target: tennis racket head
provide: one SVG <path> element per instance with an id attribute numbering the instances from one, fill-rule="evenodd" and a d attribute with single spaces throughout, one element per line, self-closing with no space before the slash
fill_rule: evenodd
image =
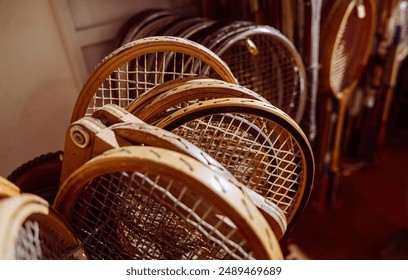
<path id="1" fill-rule="evenodd" d="M 219 80 L 207 78 L 193 78 L 188 80 L 171 82 L 171 85 L 169 86 L 163 84 L 150 90 L 143 95 L 147 98 L 143 100 L 136 100 L 127 107 L 127 110 L 143 121 L 150 124 L 155 124 L 161 119 L 175 111 L 192 104 L 211 99 L 236 97 L 253 99 L 268 103 L 266 99 L 257 93 L 247 88 L 234 84 Z"/>
<path id="2" fill-rule="evenodd" d="M 308 141 L 301 129 L 292 118 L 274 106 L 256 100 L 236 98 L 208 100 L 188 106 L 182 110 L 179 110 L 158 122 L 157 126 L 173 132 L 196 145 L 226 167 L 240 182 L 280 207 L 285 214 L 288 222 L 288 227 L 292 227 L 295 221 L 306 205 L 312 190 L 314 175 L 314 160 L 312 151 Z"/>
<path id="3" fill-rule="evenodd" d="M 340 0 L 333 3 L 324 14 L 322 18 L 322 29 L 320 49 L 320 60 L 322 65 L 320 74 L 321 80 L 321 85 L 323 92 L 328 92 L 334 95 L 335 98 L 339 99 L 343 98 L 345 90 L 352 91 L 356 86 L 363 73 L 366 64 L 370 55 L 373 41 L 376 21 L 376 8 L 374 0 L 363 0 L 363 6 L 358 6 L 358 1 L 342 1 Z"/>
<path id="4" fill-rule="evenodd" d="M 296 48 L 290 40 L 277 30 L 269 26 L 255 25 L 251 25 L 243 28 L 239 29 L 219 42 L 212 50 L 227 63 L 239 84 L 252 90 L 265 97 L 268 101 L 282 110 L 292 117 L 296 122 L 300 123 L 304 113 L 307 95 L 306 76 L 306 71 L 301 57 Z"/>
<path id="5" fill-rule="evenodd" d="M 276 238 L 265 220 L 254 205 L 243 195 L 242 191 L 204 165 L 189 157 L 173 151 L 152 147 L 138 147 L 134 146 L 111 150 L 90 160 L 73 173 L 64 183 L 56 199 L 55 206 L 70 223 L 79 237 L 87 253 L 97 259 L 216 259 L 236 258 L 240 259 L 255 258 L 268 259 L 272 258 L 283 259 Z"/>
<path id="6" fill-rule="evenodd" d="M 32 260 L 49 259 L 53 260 L 72 259 L 88 259 L 81 247 L 77 239 L 69 227 L 44 199 L 32 194 L 22 194 L 2 199 L 0 202 L 0 213 L 1 217 L 0 230 L 0 259 L 19 259 Z"/>
<path id="7" fill-rule="evenodd" d="M 91 115 L 95 110 L 106 104 L 114 104 L 125 107 L 136 98 L 154 86 L 169 80 L 190 76 L 202 75 L 212 77 L 234 83 L 236 80 L 226 64 L 212 52 L 204 47 L 187 39 L 165 36 L 156 36 L 133 41 L 114 51 L 101 62 L 85 84 L 82 89 L 76 102 L 71 119 L 72 123 L 82 117 Z"/>

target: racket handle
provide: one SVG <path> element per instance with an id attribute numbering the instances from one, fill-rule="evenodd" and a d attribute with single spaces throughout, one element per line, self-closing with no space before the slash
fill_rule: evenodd
<path id="1" fill-rule="evenodd" d="M 316 209 L 320 212 L 324 212 L 326 210 L 328 203 L 328 198 L 327 200 L 328 194 L 329 176 L 328 171 L 329 173 L 329 166 L 328 164 L 321 173 L 318 178 L 318 182 L 317 189 L 318 191 L 317 196 L 317 200 L 315 204 Z"/>
<path id="2" fill-rule="evenodd" d="M 329 176 L 327 200 L 329 209 L 330 208 L 334 206 L 337 199 L 338 188 L 339 180 L 339 172 L 340 171 L 336 170 L 337 171 L 331 170 Z"/>

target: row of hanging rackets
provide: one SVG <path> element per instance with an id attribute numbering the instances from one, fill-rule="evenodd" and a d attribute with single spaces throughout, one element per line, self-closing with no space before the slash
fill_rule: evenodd
<path id="1" fill-rule="evenodd" d="M 250 62 L 249 57 L 261 57 L 266 50 L 261 44 L 275 44 L 276 60 L 285 59 L 280 54 L 291 50 L 290 44 L 275 30 L 265 27 L 252 26 L 248 23 L 235 23 L 224 28 L 238 27 L 247 34 L 255 34 L 229 50 L 227 42 L 233 41 L 213 34 L 210 42 L 223 50 L 225 61 L 204 45 L 178 36 L 159 36 L 155 33 L 143 33 L 143 38 L 131 37 L 121 40 L 120 46 L 101 61 L 82 88 L 72 113 L 71 124 L 67 129 L 64 150 L 41 156 L 21 166 L 1 182 L 0 191 L 1 200 L 0 257 L 8 259 L 284 259 L 279 240 L 292 229 L 308 202 L 312 189 L 314 177 L 314 158 L 310 143 L 296 119 L 301 114 L 296 108 L 302 93 L 301 69 L 294 64 L 284 70 L 292 72 L 290 87 L 283 81 L 268 94 L 259 91 L 270 87 L 264 85 L 261 77 L 244 78 L 251 73 L 244 66 L 234 65 L 230 68 L 227 53 L 239 55 L 238 50 L 249 52 L 248 58 L 240 57 L 240 61 L 250 63 L 255 75 L 259 64 Z M 137 20 L 127 30 L 125 38 L 132 33 L 150 30 L 145 23 L 147 17 L 155 15 L 149 12 Z M 194 25 L 186 20 L 178 33 Z M 270 71 L 278 76 L 285 74 L 275 69 L 273 62 Z M 283 90 L 290 88 L 290 98 L 285 100 Z M 272 104 L 271 100 L 282 101 L 282 108 Z M 153 24 L 156 28 L 165 26 L 156 19 Z M 142 23 L 145 28 L 135 28 Z M 175 16 L 169 13 L 163 18 Z"/>

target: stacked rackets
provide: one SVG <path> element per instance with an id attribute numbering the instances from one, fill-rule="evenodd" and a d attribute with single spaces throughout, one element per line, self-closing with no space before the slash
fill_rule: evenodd
<path id="1" fill-rule="evenodd" d="M 227 64 L 239 84 L 252 90 L 263 96 L 270 102 L 291 116 L 296 122 L 300 123 L 304 117 L 307 96 L 306 87 L 306 73 L 303 61 L 292 41 L 272 26 L 258 24 L 252 21 L 240 20 L 232 21 L 212 20 L 207 18 L 182 16 L 174 11 L 162 10 L 148 10 L 136 15 L 125 24 L 121 33 L 118 37 L 118 46 L 150 36 L 174 36 L 191 40 L 200 44 L 211 50 Z"/>
<path id="2" fill-rule="evenodd" d="M 62 254 L 47 255 L 41 251 L 37 255 L 21 254 L 19 244 L 7 242 L 9 255 L 0 255 L 7 258 L 142 259 L 283 259 L 278 240 L 292 228 L 308 202 L 314 179 L 314 157 L 307 138 L 295 119 L 269 101 L 271 97 L 239 84 L 240 79 L 219 56 L 203 45 L 188 39 L 172 36 L 150 36 L 150 27 L 142 30 L 144 38 L 132 40 L 120 46 L 100 63 L 84 85 L 73 111 L 71 124 L 67 130 L 64 151 L 35 159 L 13 172 L 9 179 L 20 184 L 20 190 L 13 197 L 27 196 L 30 191 L 31 200 L 58 215 L 45 224 L 50 228 L 59 221 L 56 234 L 68 233 L 73 239 Z M 9 234 L 17 241 L 21 234 L 6 226 L 0 234 Z M 43 168 L 50 165 L 60 172 L 36 173 L 36 166 Z M 40 223 L 31 235 L 38 236 L 44 225 Z M 193 24 L 186 24 L 178 30 L 186 32 Z M 256 52 L 264 52 L 254 37 Z M 43 183 L 45 177 L 61 178 L 57 184 L 54 179 Z M 31 246 L 36 247 L 35 238 L 30 238 Z M 40 196 L 45 193 L 51 206 Z M 255 26 L 245 30 L 255 32 Z M 261 83 L 254 77 L 253 84 Z M 23 228 L 22 223 L 12 228 Z"/>

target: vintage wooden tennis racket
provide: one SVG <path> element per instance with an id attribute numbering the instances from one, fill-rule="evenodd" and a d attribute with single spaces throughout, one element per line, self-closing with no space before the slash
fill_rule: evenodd
<path id="1" fill-rule="evenodd" d="M 55 206 L 73 227 L 87 253 L 95 259 L 272 259 L 283 259 L 279 244 L 264 218 L 250 200 L 245 197 L 239 188 L 201 163 L 192 158 L 170 150 L 153 147 L 137 147 L 133 146 L 110 150 L 84 164 L 64 182 L 56 199 Z"/>
<path id="2" fill-rule="evenodd" d="M 220 79 L 233 83 L 237 82 L 228 67 L 222 60 L 209 50 L 202 46 L 186 39 L 166 36 L 157 36 L 142 39 L 131 42 L 114 51 L 101 62 L 82 88 L 75 105 L 71 120 L 73 122 L 84 116 L 89 116 L 97 109 L 106 104 L 114 104 L 125 107 L 135 99 L 154 86 L 169 80 L 190 76 L 197 76 L 201 75 Z M 188 68 L 183 64 L 189 60 Z M 168 57 L 172 61 L 167 61 Z"/>
<path id="3" fill-rule="evenodd" d="M 353 1 L 334 1 L 322 19 L 322 25 L 320 61 L 322 65 L 321 72 L 321 84 L 323 92 L 332 94 L 337 106 L 337 121 L 334 136 L 329 135 L 326 137 L 334 137 L 333 143 L 333 147 L 329 147 L 325 153 L 332 153 L 330 164 L 329 186 L 329 190 L 331 205 L 335 198 L 336 191 L 340 169 L 340 161 L 342 137 L 344 119 L 348 102 L 362 75 L 370 53 L 375 29 L 376 17 L 376 9 L 375 2 L 371 0 Z"/>
<path id="4" fill-rule="evenodd" d="M 292 226 L 306 204 L 311 193 L 314 175 L 314 161 L 312 151 L 308 141 L 302 130 L 295 121 L 282 111 L 272 105 L 252 99 L 231 98 L 207 100 L 190 105 L 173 113 L 160 121 L 156 125 L 183 137 L 200 148 L 222 164 L 242 183 L 246 186 L 280 207 L 285 214 L 288 222 L 288 229 Z"/>
<path id="5" fill-rule="evenodd" d="M 2 198 L 0 202 L 0 259 L 17 260 L 36 260 L 45 259 L 52 260 L 75 259 L 88 259 L 76 237 L 72 232 L 70 228 L 53 209 L 47 202 L 38 196 L 31 194 L 21 194 Z"/>

